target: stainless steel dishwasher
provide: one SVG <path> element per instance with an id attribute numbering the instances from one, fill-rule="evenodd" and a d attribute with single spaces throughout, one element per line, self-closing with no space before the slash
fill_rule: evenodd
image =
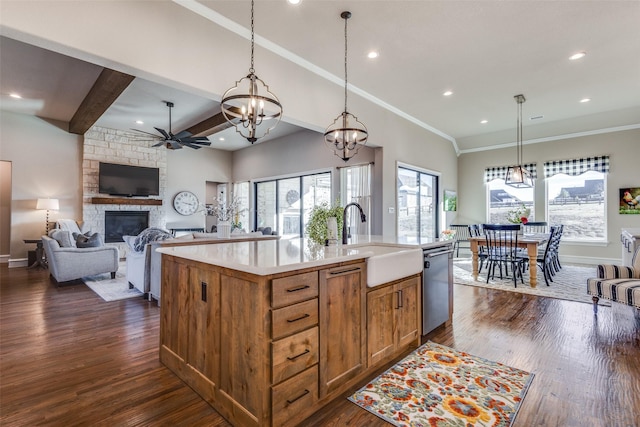
<path id="1" fill-rule="evenodd" d="M 422 334 L 425 335 L 444 323 L 449 319 L 450 295 L 450 281 L 452 278 L 452 264 L 453 250 L 450 245 L 446 246 L 423 250 L 424 266 L 423 272 L 422 295 Z"/>

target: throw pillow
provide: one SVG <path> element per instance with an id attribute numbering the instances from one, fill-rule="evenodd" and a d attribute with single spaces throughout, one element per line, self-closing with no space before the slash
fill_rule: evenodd
<path id="1" fill-rule="evenodd" d="M 66 230 L 54 229 L 49 232 L 49 237 L 55 239 L 62 248 L 76 247 L 76 241 L 71 232 Z"/>
<path id="2" fill-rule="evenodd" d="M 105 245 L 99 233 L 90 234 L 89 232 L 85 234 L 73 233 L 76 241 L 76 247 L 81 248 L 99 247 Z"/>
<path id="3" fill-rule="evenodd" d="M 143 252 L 146 244 L 155 241 L 164 240 L 174 237 L 168 231 L 157 228 L 152 227 L 144 230 L 135 238 L 133 249 L 137 252 Z"/>

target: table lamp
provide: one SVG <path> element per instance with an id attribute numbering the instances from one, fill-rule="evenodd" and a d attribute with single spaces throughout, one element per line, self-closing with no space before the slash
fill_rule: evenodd
<path id="1" fill-rule="evenodd" d="M 36 209 L 41 210 L 46 210 L 46 224 L 45 222 L 46 235 L 48 235 L 49 227 L 49 210 L 59 210 L 59 203 L 58 199 L 52 199 L 48 198 L 46 199 L 37 199 L 37 204 Z"/>

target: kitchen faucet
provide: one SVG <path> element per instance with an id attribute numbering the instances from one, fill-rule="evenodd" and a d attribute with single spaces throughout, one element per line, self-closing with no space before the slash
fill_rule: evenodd
<path id="1" fill-rule="evenodd" d="M 363 211 L 362 207 L 357 203 L 356 202 L 352 202 L 348 204 L 344 207 L 343 214 L 343 219 L 342 238 L 342 242 L 343 244 L 347 244 L 347 224 L 346 217 L 347 211 L 350 206 L 354 206 L 357 207 L 360 213 L 361 222 L 363 223 L 366 222 L 366 216 Z"/>

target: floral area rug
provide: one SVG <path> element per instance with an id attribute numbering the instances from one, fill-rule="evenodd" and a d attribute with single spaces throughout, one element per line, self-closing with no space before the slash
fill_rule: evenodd
<path id="1" fill-rule="evenodd" d="M 135 288 L 131 289 L 130 290 L 128 282 L 126 279 L 126 264 L 121 262 L 118 271 L 117 270 L 115 279 L 111 279 L 110 273 L 99 274 L 82 278 L 82 281 L 92 290 L 107 302 L 143 296 L 141 292 Z"/>
<path id="2" fill-rule="evenodd" d="M 563 264 L 562 268 L 553 277 L 553 282 L 549 282 L 549 286 L 546 285 L 542 271 L 538 267 L 537 274 L 537 287 L 532 289 L 529 285 L 529 271 L 525 272 L 523 276 L 524 284 L 519 280 L 515 288 L 511 278 L 500 279 L 496 269 L 496 278 L 486 281 L 486 274 L 487 270 L 485 266 L 478 276 L 478 280 L 474 280 L 472 273 L 472 263 L 470 258 L 455 258 L 453 270 L 454 283 L 521 293 L 593 304 L 592 297 L 587 294 L 587 279 L 597 277 L 596 266 L 575 265 Z M 598 305 L 605 306 L 612 306 L 609 300 L 600 299 Z"/>
<path id="3" fill-rule="evenodd" d="M 428 427 L 451 427 L 480 426 L 505 427 L 512 425 L 534 375 L 525 371 L 470 355 L 432 342 L 428 342 L 348 398 L 351 401 L 395 426 Z"/>

